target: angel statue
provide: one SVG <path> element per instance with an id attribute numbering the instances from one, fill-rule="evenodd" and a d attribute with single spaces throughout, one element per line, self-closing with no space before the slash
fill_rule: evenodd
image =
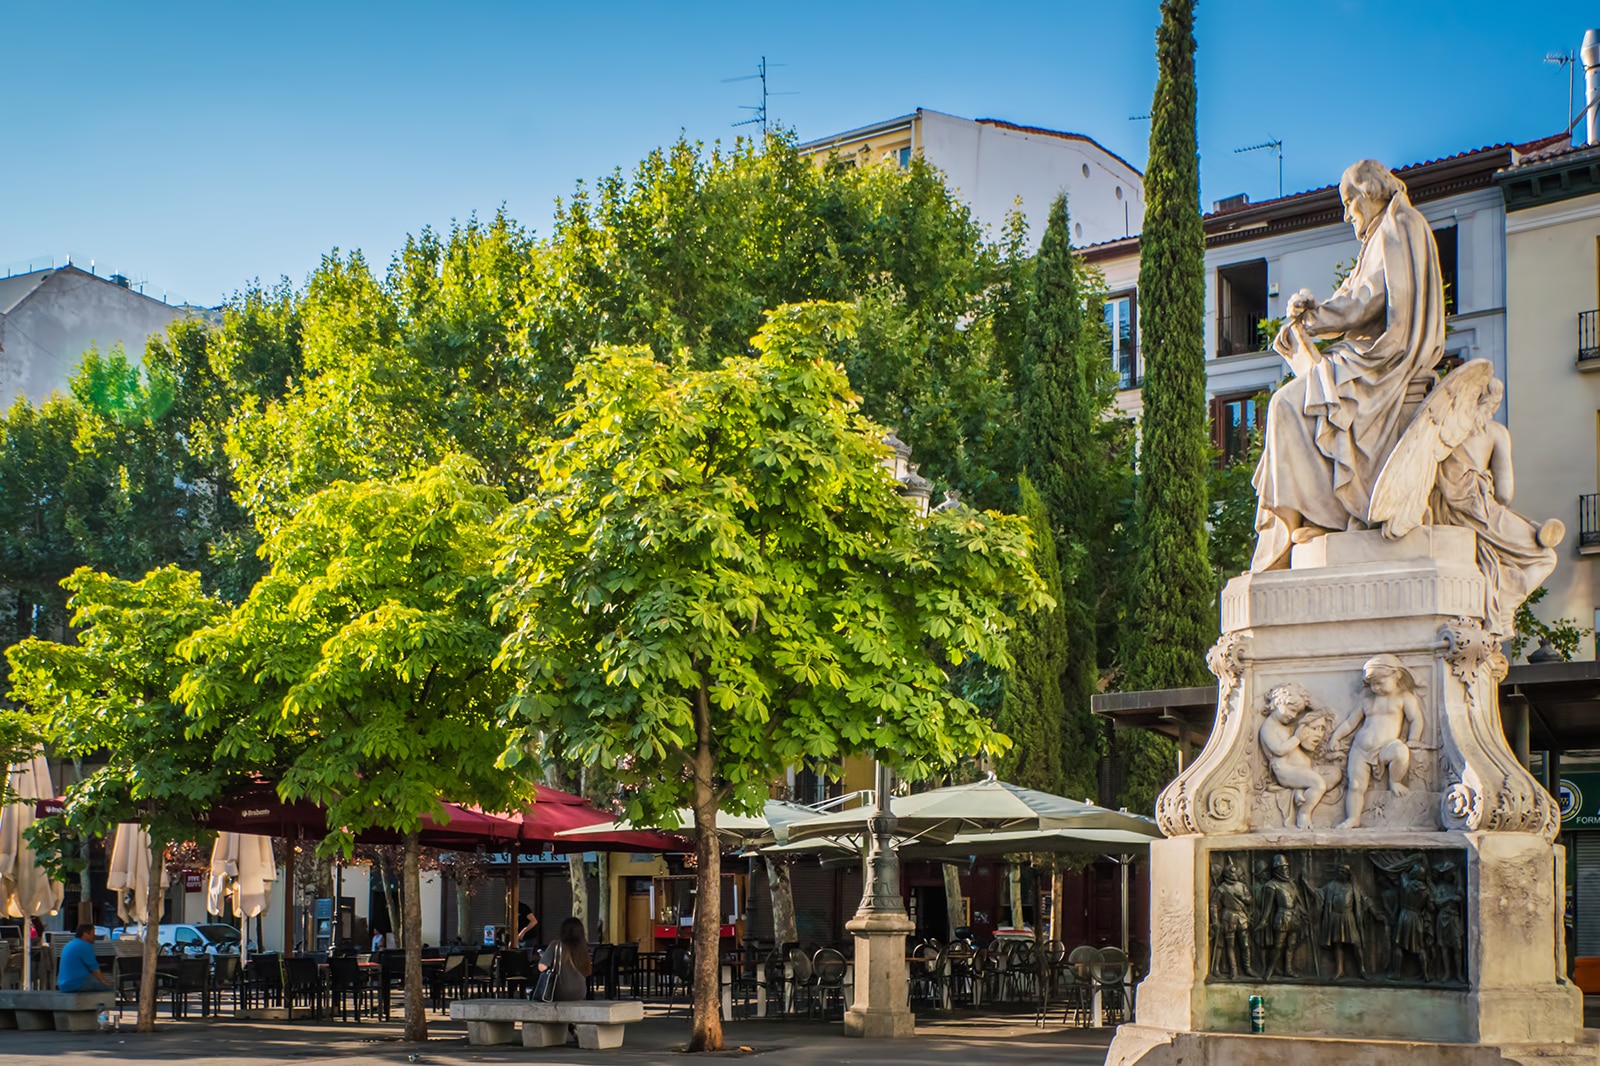
<path id="1" fill-rule="evenodd" d="M 1427 220 L 1411 204 L 1404 184 L 1380 163 L 1365 159 L 1349 167 L 1339 182 L 1345 217 L 1362 243 L 1355 267 L 1330 298 L 1320 302 L 1306 290 L 1288 299 L 1286 323 L 1272 345 L 1288 362 L 1295 378 L 1275 392 L 1268 408 L 1262 456 L 1252 482 L 1258 495 L 1257 544 L 1252 571 L 1286 568 L 1291 547 L 1327 532 L 1368 529 L 1370 493 L 1379 471 L 1434 381 L 1433 369 L 1442 357 L 1445 334 L 1443 285 L 1437 249 Z M 1319 349 L 1317 338 L 1332 341 Z"/>
<path id="2" fill-rule="evenodd" d="M 1556 564 L 1555 548 L 1565 535 L 1564 523 L 1554 517 L 1538 525 L 1511 510 L 1513 483 L 1510 433 L 1493 418 L 1503 399 L 1503 384 L 1493 377 L 1492 363 L 1482 359 L 1469 362 L 1449 372 L 1418 412 L 1385 463 L 1374 488 L 1369 517 L 1391 537 L 1403 536 L 1424 521 L 1472 529 L 1477 536 L 1476 561 L 1486 585 L 1485 619 L 1488 630 L 1499 639 L 1513 634 L 1516 607 L 1551 574 Z"/>
<path id="3" fill-rule="evenodd" d="M 1312 712 L 1312 697 L 1303 686 L 1292 682 L 1275 686 L 1267 692 L 1262 711 L 1265 718 L 1258 730 L 1258 738 L 1273 778 L 1285 789 L 1289 790 L 1294 813 L 1289 823 L 1298 828 L 1310 828 L 1313 812 L 1329 790 L 1329 783 L 1318 771 L 1311 758 L 1323 748 L 1329 729 L 1329 715 L 1324 712 Z"/>

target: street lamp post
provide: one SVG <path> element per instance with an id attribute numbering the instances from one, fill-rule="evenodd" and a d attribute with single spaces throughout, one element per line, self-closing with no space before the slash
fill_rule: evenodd
<path id="1" fill-rule="evenodd" d="M 900 891 L 899 863 L 895 843 L 897 821 L 892 810 L 892 783 L 889 768 L 880 761 L 875 766 L 875 810 L 868 822 L 870 841 L 864 873 L 864 891 L 858 911 L 846 928 L 856 939 L 854 1001 L 844 1017 L 845 1035 L 872 1038 L 892 1038 L 914 1036 L 916 1026 L 909 1006 L 909 977 L 905 961 L 905 941 L 915 926 L 906 914 Z M 928 513 L 931 485 L 908 460 L 911 450 L 891 432 L 884 442 L 893 450 L 884 464 L 900 484 L 902 494 L 923 516 Z"/>

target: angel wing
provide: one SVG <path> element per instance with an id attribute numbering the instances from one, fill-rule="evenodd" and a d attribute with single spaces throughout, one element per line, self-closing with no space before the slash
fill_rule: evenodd
<path id="1" fill-rule="evenodd" d="M 1493 377 L 1493 364 L 1486 359 L 1477 359 L 1466 363 L 1447 374 L 1428 396 L 1388 457 L 1375 482 L 1369 509 L 1369 525 L 1382 523 L 1385 535 L 1394 539 L 1405 535 L 1421 524 L 1435 481 L 1438 464 L 1473 432 L 1479 399 Z"/>

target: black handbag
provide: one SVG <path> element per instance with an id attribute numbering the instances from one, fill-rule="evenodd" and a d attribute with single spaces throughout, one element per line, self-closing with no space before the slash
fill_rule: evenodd
<path id="1" fill-rule="evenodd" d="M 551 966 L 540 972 L 532 994 L 534 1000 L 542 1002 L 550 1002 L 554 1000 L 557 979 L 562 965 L 563 953 L 562 947 L 558 942 L 554 947 Z"/>

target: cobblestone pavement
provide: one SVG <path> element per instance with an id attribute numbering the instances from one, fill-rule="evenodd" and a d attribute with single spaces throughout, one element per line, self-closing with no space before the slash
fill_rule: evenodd
<path id="1" fill-rule="evenodd" d="M 4 1066 L 135 1066 L 183 1061 L 201 1066 L 261 1066 L 359 1060 L 427 1066 L 467 1066 L 478 1063 L 559 1064 L 609 1064 L 684 1063 L 688 1024 L 681 1013 L 670 1017 L 654 1015 L 628 1029 L 623 1049 L 586 1052 L 575 1047 L 526 1050 L 520 1046 L 477 1048 L 466 1045 L 464 1026 L 440 1018 L 430 1020 L 430 1041 L 422 1047 L 401 1042 L 399 1024 L 304 1022 L 247 1022 L 191 1018 L 176 1023 L 161 1017 L 157 1034 L 0 1031 L 0 1063 Z M 920 1019 L 917 1038 L 899 1042 L 868 1042 L 844 1037 L 839 1024 L 745 1021 L 725 1025 L 726 1051 L 715 1057 L 753 1059 L 752 1066 L 922 1066 L 926 1064 L 966 1064 L 1053 1063 L 1062 1066 L 1101 1066 L 1113 1031 L 1063 1028 L 1057 1020 L 1044 1029 L 1035 1028 L 1030 1014 Z"/>

